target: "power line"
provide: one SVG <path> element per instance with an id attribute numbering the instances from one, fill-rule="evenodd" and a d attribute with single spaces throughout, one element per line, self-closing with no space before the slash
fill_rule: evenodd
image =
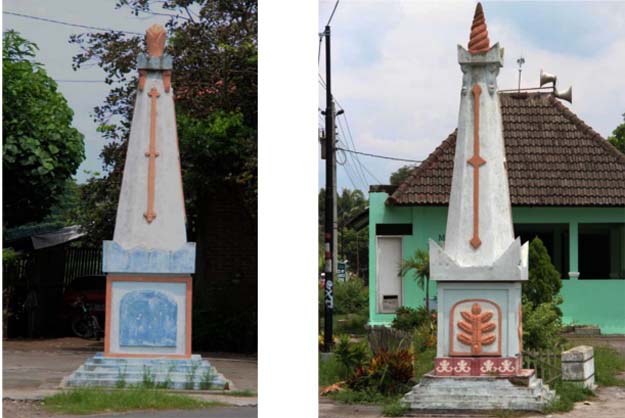
<path id="1" fill-rule="evenodd" d="M 352 159 L 354 162 L 355 166 L 355 170 L 359 177 L 363 180 L 363 183 L 366 187 L 368 183 L 366 179 L 366 175 L 364 174 L 364 170 L 362 170 L 361 165 L 357 159 L 357 155 L 353 154 L 348 154 Z M 339 128 L 343 137 L 346 137 L 345 132 L 344 130 L 340 119 L 338 119 L 338 122 Z M 343 144 L 349 149 L 349 145 Z M 354 149 L 353 144 L 353 140 L 352 142 L 352 146 Z"/>
<path id="2" fill-rule="evenodd" d="M 362 166 L 366 171 L 377 183 L 378 184 L 383 184 L 383 182 L 378 179 L 366 166 L 367 165 L 362 165 Z"/>
<path id="3" fill-rule="evenodd" d="M 356 154 L 377 158 L 391 160 L 409 162 L 417 163 L 421 163 L 424 161 L 420 160 L 416 160 L 408 159 L 397 157 L 387 156 L 369 153 L 368 153 L 337 147 L 337 149 L 343 150 L 343 151 Z"/>
<path id="4" fill-rule="evenodd" d="M 105 83 L 105 81 L 103 80 L 84 80 L 74 79 L 76 80 L 68 79 L 57 79 L 53 80 L 56 81 L 58 83 Z"/>
<path id="5" fill-rule="evenodd" d="M 58 24 L 66 26 L 93 30 L 105 32 L 120 32 L 128 34 L 137 35 L 143 35 L 142 33 L 104 28 L 72 23 L 63 21 L 46 18 L 8 11 L 3 11 L 3 14 L 6 14 L 25 18 L 35 20 Z"/>
<path id="6" fill-rule="evenodd" d="M 334 7 L 332 12 L 330 16 L 326 25 L 327 26 L 329 26 L 336 10 L 338 6 L 339 2 L 339 0 L 337 0 Z"/>

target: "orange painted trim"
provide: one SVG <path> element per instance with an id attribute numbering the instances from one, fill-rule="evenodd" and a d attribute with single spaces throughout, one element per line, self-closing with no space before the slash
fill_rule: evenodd
<path id="1" fill-rule="evenodd" d="M 470 241 L 471 246 L 476 250 L 481 245 L 481 241 L 479 237 L 479 167 L 487 162 L 480 156 L 479 127 L 479 99 L 482 91 L 479 84 L 474 84 L 472 90 L 474 101 L 474 131 L 473 156 L 467 161 L 473 168 L 473 236 Z"/>
<path id="2" fill-rule="evenodd" d="M 112 286 L 112 279 L 110 275 L 107 275 L 106 282 L 106 288 L 105 311 L 105 328 L 104 345 L 104 349 L 105 355 L 110 352 L 110 338 L 111 316 L 111 312 Z"/>
<path id="3" fill-rule="evenodd" d="M 105 329 L 105 348 L 104 357 L 121 358 L 190 358 L 192 354 L 192 333 L 192 278 L 189 276 L 174 276 L 170 277 L 156 276 L 133 276 L 107 275 L 107 287 L 105 313 L 106 320 Z M 150 354 L 110 352 L 110 339 L 112 291 L 112 283 L 116 281 L 152 282 L 183 283 L 186 285 L 186 299 L 185 303 L 186 307 L 185 324 L 186 337 L 185 340 L 185 354 Z"/>
<path id="4" fill-rule="evenodd" d="M 164 91 L 167 93 L 169 93 L 171 88 L 171 71 L 167 70 L 162 72 L 162 78 L 164 87 Z"/>
<path id="5" fill-rule="evenodd" d="M 501 356 L 501 338 L 502 328 L 501 330 L 502 318 L 501 309 L 499 305 L 491 300 L 483 299 L 464 299 L 455 303 L 450 310 L 449 327 L 449 356 L 466 356 L 470 357 L 493 356 Z M 454 351 L 452 348 L 454 345 L 454 337 L 456 334 L 454 323 L 455 310 L 458 305 L 467 302 L 484 302 L 492 305 L 496 307 L 498 315 L 497 332 L 497 352 L 483 352 L 479 354 L 472 354 L 471 351 L 465 352 Z"/>
<path id="6" fill-rule="evenodd" d="M 150 136 L 149 151 L 145 153 L 145 156 L 149 158 L 148 173 L 148 196 L 147 211 L 143 214 L 149 224 L 152 222 L 156 216 L 154 209 L 155 187 L 155 173 L 156 169 L 155 164 L 155 159 L 160 155 L 156 150 L 156 126 L 157 108 L 156 99 L 161 96 L 158 91 L 154 86 L 147 95 L 151 98 L 150 130 Z"/>
<path id="7" fill-rule="evenodd" d="M 147 76 L 147 71 L 145 70 L 140 69 L 139 71 L 139 75 L 138 86 L 139 91 L 143 91 L 144 89 L 145 84 Z"/>

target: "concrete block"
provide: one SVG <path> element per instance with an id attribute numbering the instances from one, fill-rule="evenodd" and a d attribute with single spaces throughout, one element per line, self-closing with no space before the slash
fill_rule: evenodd
<path id="1" fill-rule="evenodd" d="M 586 361 L 594 357 L 594 352 L 592 346 L 587 346 L 581 345 L 583 346 L 577 346 L 573 348 L 566 351 L 562 352 L 562 356 L 561 358 L 562 362 L 579 362 Z"/>
<path id="2" fill-rule="evenodd" d="M 564 381 L 578 384 L 591 389 L 595 389 L 594 376 L 595 372 L 593 347 L 589 346 L 578 346 L 562 353 L 561 357 L 562 379 Z"/>

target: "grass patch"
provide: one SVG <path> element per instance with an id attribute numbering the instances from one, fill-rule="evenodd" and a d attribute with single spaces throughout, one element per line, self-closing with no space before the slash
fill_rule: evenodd
<path id="1" fill-rule="evenodd" d="M 583 401 L 594 396 L 594 392 L 587 388 L 582 387 L 572 383 L 566 382 L 559 383 L 555 383 L 554 388 L 559 398 L 551 402 L 544 411 L 545 413 L 562 412 L 566 412 L 573 409 L 575 402 Z"/>
<path id="2" fill-rule="evenodd" d="M 402 416 L 409 411 L 409 407 L 403 405 L 398 401 L 394 401 L 396 402 L 389 403 L 384 406 L 382 412 L 383 416 L 391 417 L 395 417 Z"/>
<path id="3" fill-rule="evenodd" d="M 415 354 L 414 373 L 415 380 L 420 380 L 423 375 L 433 370 L 434 368 L 434 361 L 436 354 L 436 349 L 432 348 Z"/>
<path id="4" fill-rule="evenodd" d="M 346 389 L 341 391 L 328 394 L 327 397 L 336 401 L 347 404 L 374 404 L 383 405 L 398 402 L 402 395 L 400 394 L 393 396 L 385 396 L 378 392 L 352 391 L 354 390 Z"/>
<path id="5" fill-rule="evenodd" d="M 625 380 L 624 380 L 615 376 L 617 374 L 625 371 L 625 356 L 618 351 L 609 347 L 601 346 L 594 346 L 595 376 L 596 383 L 601 386 L 625 386 Z"/>
<path id="6" fill-rule="evenodd" d="M 52 396 L 46 397 L 43 402 L 43 408 L 50 412 L 69 414 L 91 414 L 101 412 L 118 412 L 139 409 L 193 409 L 223 405 L 217 402 L 204 401 L 182 395 L 172 394 L 160 390 L 134 388 L 126 390 L 109 390 L 98 388 L 79 388 L 70 391 L 66 391 Z"/>
<path id="7" fill-rule="evenodd" d="M 219 393 L 222 395 L 228 396 L 243 397 L 254 397 L 258 395 L 253 391 L 248 389 L 245 390 L 226 391 Z"/>

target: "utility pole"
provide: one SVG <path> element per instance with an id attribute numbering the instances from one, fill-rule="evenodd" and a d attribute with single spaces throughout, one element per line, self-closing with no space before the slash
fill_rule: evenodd
<path id="1" fill-rule="evenodd" d="M 331 59 L 330 26 L 326 25 L 324 33 L 326 49 L 325 59 L 326 65 L 326 84 L 325 139 L 326 155 L 325 218 L 324 232 L 325 252 L 325 285 L 324 337 L 324 349 L 327 353 L 332 349 L 333 335 L 333 313 L 334 305 L 333 286 L 336 262 L 334 256 L 336 251 L 335 240 L 335 227 L 336 211 L 335 207 L 336 189 L 335 120 L 335 112 L 331 86 Z"/>

